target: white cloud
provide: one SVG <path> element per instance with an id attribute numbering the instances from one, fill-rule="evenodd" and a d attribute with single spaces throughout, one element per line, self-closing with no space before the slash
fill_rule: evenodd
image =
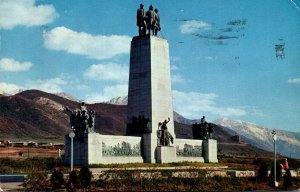
<path id="1" fill-rule="evenodd" d="M 44 39 L 44 46 L 49 49 L 61 51 L 65 51 L 69 53 L 75 54 L 84 55 L 90 58 L 99 59 L 109 59 L 121 54 L 128 54 L 130 50 L 130 44 L 131 38 L 128 36 L 112 35 L 108 36 L 102 35 L 93 35 L 83 32 L 77 32 L 62 26 L 54 28 L 50 31 L 45 32 Z"/>
<path id="2" fill-rule="evenodd" d="M 104 88 L 101 93 L 88 94 L 86 97 L 86 101 L 89 103 L 104 102 L 109 100 L 113 98 L 125 95 L 129 94 L 128 93 L 128 85 L 126 84 L 119 84 L 117 85 L 104 87 Z"/>
<path id="3" fill-rule="evenodd" d="M 0 82 L 0 94 L 7 94 L 11 95 L 16 93 L 23 89 L 23 87 L 17 86 L 19 85 L 4 82 Z"/>
<path id="4" fill-rule="evenodd" d="M 9 71 L 13 72 L 22 71 L 26 71 L 30 69 L 33 65 L 31 62 L 22 62 L 22 63 L 15 60 L 11 58 L 2 58 L 0 61 L 0 71 Z"/>
<path id="5" fill-rule="evenodd" d="M 204 114 L 202 113 L 209 113 L 222 116 L 222 117 L 235 116 L 241 116 L 246 115 L 246 111 L 242 109 L 238 108 L 228 107 L 226 108 L 222 107 L 218 107 L 216 103 L 216 98 L 218 97 L 216 94 L 212 93 L 205 94 L 197 92 L 187 92 L 187 93 L 174 90 L 173 93 L 173 98 L 174 110 L 178 112 L 182 115 L 188 118 L 200 118 L 198 117 Z"/>
<path id="6" fill-rule="evenodd" d="M 101 64 L 95 64 L 90 66 L 84 73 L 84 77 L 95 80 L 107 80 L 120 81 L 125 82 L 123 81 L 128 81 L 128 77 L 129 71 L 128 66 L 123 65 L 115 63 L 105 63 Z"/>
<path id="7" fill-rule="evenodd" d="M 181 33 L 186 34 L 190 33 L 194 33 L 198 31 L 200 29 L 202 29 L 207 30 L 211 28 L 211 25 L 210 24 L 203 21 L 193 20 L 188 20 L 190 21 L 185 21 L 180 27 L 180 29 Z"/>
<path id="8" fill-rule="evenodd" d="M 292 79 L 288 79 L 288 81 L 286 82 L 296 84 L 300 84 L 300 78 L 296 78 Z"/>
<path id="9" fill-rule="evenodd" d="M 37 89 L 43 91 L 52 93 L 56 93 L 63 92 L 61 86 L 65 85 L 68 83 L 66 81 L 58 77 L 56 78 L 49 79 L 43 80 L 27 80 L 25 83 L 25 87 L 28 89 Z"/>
<path id="10" fill-rule="evenodd" d="M 171 78 L 172 82 L 173 83 L 181 83 L 185 82 L 185 80 L 182 76 L 178 74 L 174 74 L 174 76 L 173 74 Z"/>
<path id="11" fill-rule="evenodd" d="M 41 5 L 35 6 L 35 0 L 1 0 L 0 5 L 0 28 L 7 29 L 12 29 L 17 26 L 24 26 L 28 27 L 33 26 L 38 26 L 48 24 L 53 22 L 58 16 L 57 12 L 56 14 L 55 8 L 51 5 Z"/>

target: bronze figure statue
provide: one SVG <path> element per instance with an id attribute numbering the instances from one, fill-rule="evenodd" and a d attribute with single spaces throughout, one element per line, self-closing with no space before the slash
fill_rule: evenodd
<path id="1" fill-rule="evenodd" d="M 137 16 L 136 14 L 137 21 L 137 25 L 139 29 L 139 36 L 143 36 L 146 35 L 147 27 L 146 20 L 146 16 L 144 8 L 144 5 L 142 4 L 140 4 L 140 8 L 137 11 Z"/>
<path id="2" fill-rule="evenodd" d="M 134 117 L 136 116 L 132 117 L 132 122 L 127 124 L 127 134 L 138 134 L 151 133 L 151 131 L 148 126 L 149 121 L 150 123 L 150 118 L 145 118 L 144 116 Z"/>
<path id="3" fill-rule="evenodd" d="M 139 36 L 145 36 L 148 30 L 148 35 L 151 35 L 151 31 L 153 36 L 154 35 L 157 36 L 158 31 L 162 30 L 161 29 L 160 24 L 160 18 L 158 14 L 158 9 L 154 9 L 152 5 L 150 5 L 149 9 L 145 14 L 144 5 L 140 3 L 140 7 L 137 11 L 136 20 L 137 18 L 137 25 L 139 29 Z"/>
<path id="4" fill-rule="evenodd" d="M 193 136 L 194 139 L 199 139 L 203 140 L 212 139 L 213 137 L 212 133 L 214 132 L 213 128 L 213 124 L 211 123 L 207 123 L 205 119 L 205 116 L 203 116 L 200 121 L 200 124 L 196 122 L 195 124 L 192 124 L 192 128 Z"/>
<path id="5" fill-rule="evenodd" d="M 168 132 L 167 128 L 167 124 L 170 120 L 170 119 L 169 117 L 167 122 L 167 120 L 162 121 L 164 122 L 159 122 L 158 127 L 157 134 L 158 140 L 158 144 L 161 146 L 170 146 L 170 141 L 173 145 L 173 140 L 174 140 L 173 136 Z"/>
<path id="6" fill-rule="evenodd" d="M 158 9 L 154 9 L 154 14 L 155 12 L 154 16 L 155 20 L 154 18 L 154 27 L 153 32 L 156 37 L 158 32 L 159 31 L 161 30 L 160 23 L 160 18 L 158 14 Z"/>
<path id="7" fill-rule="evenodd" d="M 152 30 L 152 32 L 153 32 L 155 20 L 155 13 L 153 9 L 153 7 L 154 6 L 150 5 L 149 9 L 146 14 L 147 22 L 148 33 L 150 36 Z"/>
<path id="8" fill-rule="evenodd" d="M 85 133 L 94 132 L 95 116 L 95 111 L 90 111 L 88 112 L 84 102 L 82 102 L 79 111 L 78 109 L 72 110 L 70 110 L 67 106 L 66 109 L 66 113 L 69 115 L 71 128 L 76 134 L 76 135 L 79 134 Z"/>

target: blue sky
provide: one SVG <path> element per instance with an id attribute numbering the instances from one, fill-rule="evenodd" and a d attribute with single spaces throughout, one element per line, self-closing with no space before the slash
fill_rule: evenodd
<path id="1" fill-rule="evenodd" d="M 140 3 L 144 3 L 146 11 L 151 3 L 159 11 L 162 30 L 158 35 L 168 40 L 170 51 L 173 97 L 174 109 L 187 118 L 198 119 L 204 114 L 211 121 L 222 117 L 250 122 L 266 127 L 294 131 L 300 131 L 300 0 L 237 0 L 145 1 L 63 0 L 0 0 L 0 91 L 11 94 L 20 89 L 38 89 L 53 93 L 66 92 L 81 100 L 96 102 L 106 101 L 114 97 L 126 95 L 128 87 L 130 40 L 138 33 L 135 16 Z"/>

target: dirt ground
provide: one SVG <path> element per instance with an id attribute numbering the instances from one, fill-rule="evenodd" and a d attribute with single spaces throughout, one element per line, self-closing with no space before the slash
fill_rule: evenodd
<path id="1" fill-rule="evenodd" d="M 22 185 L 24 184 L 21 182 L 15 182 L 1 183 L 0 181 L 0 192 L 5 191 L 25 191 L 25 189 Z"/>
<path id="2" fill-rule="evenodd" d="M 9 157 L 15 159 L 24 159 L 30 157 L 38 157 L 36 156 L 43 157 L 57 157 L 58 155 L 58 149 L 53 148 L 49 148 L 25 147 L 0 147 L 0 158 L 4 158 Z M 65 151 L 62 151 L 62 155 L 63 153 Z"/>

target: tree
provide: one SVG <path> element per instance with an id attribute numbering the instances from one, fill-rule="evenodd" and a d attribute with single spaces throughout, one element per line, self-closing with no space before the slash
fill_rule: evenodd
<path id="1" fill-rule="evenodd" d="M 89 188 L 91 184 L 92 174 L 87 166 L 83 166 L 80 171 L 79 173 L 79 177 L 81 185 L 81 187 L 85 188 Z"/>
<path id="2" fill-rule="evenodd" d="M 264 161 L 262 161 L 259 168 L 258 173 L 258 179 L 261 181 L 266 181 L 266 180 L 268 177 L 268 166 L 266 162 Z"/>
<path id="3" fill-rule="evenodd" d="M 55 168 L 54 172 L 52 174 L 50 179 L 52 186 L 53 189 L 60 189 L 65 182 L 63 177 L 63 173 L 59 169 Z"/>
<path id="4" fill-rule="evenodd" d="M 69 191 L 74 191 L 72 190 L 80 187 L 80 183 L 79 179 L 75 170 L 73 170 L 69 175 L 69 179 L 66 185 L 66 189 Z"/>

